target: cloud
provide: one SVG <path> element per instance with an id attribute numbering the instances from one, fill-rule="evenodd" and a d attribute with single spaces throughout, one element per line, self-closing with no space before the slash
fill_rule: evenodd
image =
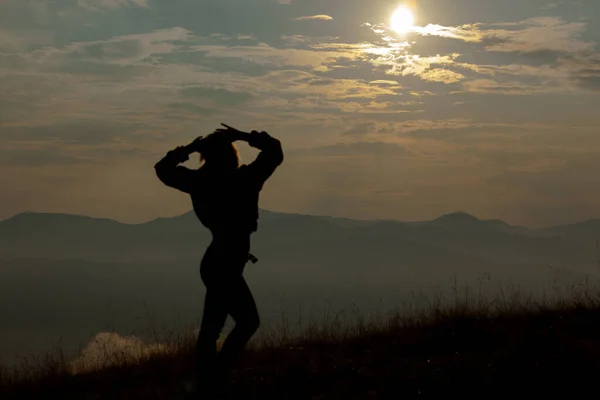
<path id="1" fill-rule="evenodd" d="M 365 135 L 370 133 L 377 132 L 378 128 L 377 124 L 373 122 L 365 122 L 359 123 L 354 125 L 354 126 L 343 131 L 343 134 L 348 135 Z"/>
<path id="2" fill-rule="evenodd" d="M 79 374 L 115 365 L 122 365 L 128 363 L 133 363 L 150 357 L 154 355 L 163 354 L 172 350 L 167 345 L 158 343 L 154 344 L 146 343 L 137 337 L 133 336 L 122 336 L 113 332 L 101 332 L 96 335 L 82 350 L 80 354 L 75 360 L 71 362 L 71 369 L 73 374 Z"/>
<path id="3" fill-rule="evenodd" d="M 495 65 L 466 65 L 462 63 L 456 63 L 458 67 L 472 70 L 481 76 L 464 83 L 465 89 L 483 93 L 487 92 L 492 93 L 500 91 L 516 94 L 525 94 L 529 95 L 545 93 L 590 92 L 598 91 L 598 86 L 593 84 L 600 75 L 600 56 L 592 54 L 582 53 L 570 55 L 555 56 L 545 64 L 536 66 L 521 64 Z M 491 78 L 483 78 L 484 74 Z"/>
<path id="4" fill-rule="evenodd" d="M 487 51 L 526 53 L 545 51 L 555 51 L 565 53 L 580 53 L 594 50 L 596 44 L 579 39 L 581 35 L 587 26 L 586 22 L 567 22 L 558 17 L 537 17 L 514 23 L 503 23 L 489 24 L 485 34 L 486 38 L 495 39 L 496 42 L 486 46 Z"/>
<path id="5" fill-rule="evenodd" d="M 149 7 L 148 0 L 77 0 L 77 5 L 88 10 L 97 11 L 108 9 L 117 9 L 123 7 L 131 8 L 135 6 L 140 7 Z"/>
<path id="6" fill-rule="evenodd" d="M 25 51 L 31 46 L 36 45 L 50 45 L 54 42 L 55 32 L 48 30 L 41 30 L 37 29 L 25 30 L 10 30 L 0 29 L 0 53 L 3 52 L 15 54 Z"/>
<path id="7" fill-rule="evenodd" d="M 420 75 L 421 78 L 426 81 L 437 82 L 448 84 L 460 82 L 461 80 L 466 79 L 464 75 L 450 70 L 448 69 L 436 68 L 434 69 L 430 69 Z"/>
<path id="8" fill-rule="evenodd" d="M 390 52 L 379 57 L 375 58 L 370 61 L 374 66 L 386 68 L 385 73 L 389 75 L 396 75 L 400 76 L 413 75 L 417 76 L 427 81 L 447 83 L 452 83 L 460 81 L 463 77 L 460 73 L 432 67 L 453 64 L 459 56 L 458 54 L 452 54 L 444 56 L 420 57 L 422 56 L 411 54 L 400 54 Z"/>
<path id="9" fill-rule="evenodd" d="M 328 203 L 334 212 L 399 215 L 398 209 L 432 213 L 449 206 L 507 209 L 528 199 L 515 180 L 503 186 L 486 181 L 508 165 L 530 170 L 548 164 L 552 158 L 572 158 L 581 147 L 596 148 L 600 143 L 591 137 L 600 120 L 595 110 L 600 84 L 598 34 L 592 22 L 554 8 L 555 17 L 536 17 L 540 6 L 515 6 L 516 0 L 463 13 L 430 14 L 432 23 L 401 36 L 381 22 L 386 15 L 381 8 L 359 1 L 332 0 L 319 3 L 265 0 L 235 0 L 216 2 L 208 12 L 208 2 L 186 1 L 186 7 L 173 7 L 167 0 L 139 1 L 125 0 L 44 2 L 23 0 L 0 3 L 0 148 L 0 167 L 5 176 L 26 176 L 32 187 L 26 201 L 33 206 L 48 195 L 36 183 L 54 173 L 59 177 L 73 170 L 97 170 L 106 184 L 130 187 L 130 177 L 113 172 L 127 170 L 138 180 L 154 182 L 147 169 L 154 156 L 218 126 L 224 116 L 234 126 L 264 129 L 282 137 L 288 151 L 298 156 L 286 168 L 297 169 L 302 188 L 295 193 L 288 175 L 275 183 L 272 192 L 266 192 L 264 204 L 313 211 Z M 98 191 L 104 202 L 87 199 L 88 192 L 76 195 L 74 182 L 71 193 L 83 203 L 64 197 L 53 206 L 83 208 L 82 203 L 131 218 L 153 218 L 157 208 L 127 213 L 119 210 L 139 203 L 139 194 L 119 197 L 119 203 Z M 189 205 L 175 196 L 163 202 L 166 212 L 176 212 Z M 6 186 L 2 195 L 16 199 L 14 184 Z M 516 147 L 529 155 L 536 148 L 544 154 L 527 156 L 513 153 Z M 149 183 L 140 189 L 150 197 L 156 188 Z M 404 193 L 401 199 L 383 194 L 389 192 Z M 327 197 L 333 181 L 336 198 Z M 18 212 L 19 199 L 8 212 Z M 552 152 L 561 146 L 566 153 Z M 377 201 L 368 197 L 379 192 Z M 322 177 L 318 186 L 310 182 Z"/>
<path id="10" fill-rule="evenodd" d="M 333 20 L 333 17 L 332 17 L 328 15 L 320 14 L 321 15 L 304 16 L 293 18 L 293 19 L 298 21 L 305 20 L 321 20 L 328 21 Z"/>
<path id="11" fill-rule="evenodd" d="M 89 118 L 83 119 L 73 119 L 63 120 L 57 123 L 41 124 L 25 123 L 0 126 L 0 137 L 8 141 L 51 141 L 75 144 L 97 145 L 119 140 L 120 137 L 129 137 L 146 133 L 155 129 L 152 125 L 144 123 L 140 121 L 130 122 L 123 120 L 114 121 L 108 120 Z"/>
<path id="12" fill-rule="evenodd" d="M 426 56 L 411 53 L 414 42 L 404 41 L 391 34 L 388 27 L 382 24 L 378 25 L 364 24 L 381 38 L 381 43 L 374 43 L 364 51 L 370 55 L 369 62 L 378 67 L 385 67 L 386 74 L 403 76 L 414 75 L 425 81 L 449 84 L 463 83 L 463 90 L 479 93 L 496 93 L 526 95 L 541 93 L 584 91 L 597 91 L 597 69 L 592 60 L 597 59 L 596 42 L 581 39 L 588 25 L 584 21 L 568 22 L 559 17 L 536 17 L 517 22 L 495 23 L 479 23 L 454 26 L 430 25 L 414 28 L 413 35 L 437 37 L 441 40 L 453 39 L 467 43 L 473 47 L 465 54 L 455 52 L 444 55 Z M 478 58 L 493 59 L 496 63 L 502 56 L 513 59 L 512 63 L 504 61 L 498 64 L 477 63 Z M 472 70 L 481 76 L 464 74 Z M 522 63 L 528 60 L 531 64 Z M 469 59 L 471 63 L 462 60 Z M 490 75 L 486 78 L 480 75 Z"/>
<path id="13" fill-rule="evenodd" d="M 289 67 L 293 66 L 309 68 L 315 68 L 332 62 L 337 59 L 344 58 L 355 58 L 361 55 L 357 52 L 327 51 L 317 51 L 306 49 L 284 48 L 279 48 L 264 44 L 256 46 L 233 46 L 201 45 L 192 47 L 192 51 L 202 52 L 205 58 L 238 58 L 243 60 L 261 65 L 275 67 Z"/>
<path id="14" fill-rule="evenodd" d="M 400 84 L 396 81 L 388 80 L 375 80 L 368 83 L 372 84 L 387 85 L 396 85 Z"/>
<path id="15" fill-rule="evenodd" d="M 594 172 L 600 166 L 596 154 L 587 152 L 580 154 L 573 158 L 565 160 L 560 165 L 553 165 L 535 170 L 511 170 L 489 178 L 490 183 L 512 188 L 527 193 L 531 193 L 547 199 L 551 202 L 564 202 L 574 198 L 583 203 L 592 203 L 591 199 L 596 198 L 600 193 L 600 179 Z"/>
<path id="16" fill-rule="evenodd" d="M 549 3 L 543 6 L 542 7 L 543 10 L 550 10 L 559 7 L 565 3 L 562 1 L 557 1 L 559 2 Z"/>
<path id="17" fill-rule="evenodd" d="M 478 43 L 482 42 L 485 36 L 485 32 L 480 31 L 481 24 L 470 24 L 453 27 L 449 26 L 444 26 L 436 24 L 429 24 L 423 27 L 416 26 L 413 28 L 414 32 L 423 36 L 435 36 L 443 38 L 450 38 L 472 43 Z"/>
<path id="18" fill-rule="evenodd" d="M 182 95 L 187 98 L 202 99 L 206 99 L 218 106 L 228 106 L 228 107 L 240 105 L 246 102 L 252 98 L 251 93 L 241 92 L 234 92 L 224 89 L 220 89 L 196 86 L 194 87 L 187 87 L 182 90 Z"/>
<path id="19" fill-rule="evenodd" d="M 4 150 L 0 151 L 0 166 L 36 166 L 59 165 L 70 165 L 80 163 L 84 163 L 88 161 L 83 157 L 78 157 L 70 155 L 63 155 L 55 148 L 49 148 L 45 149 L 20 149 Z"/>
<path id="20" fill-rule="evenodd" d="M 106 40 L 102 40 L 83 42 L 78 42 L 67 45 L 62 48 L 48 47 L 30 53 L 30 57 L 38 62 L 49 63 L 65 63 L 78 60 L 99 61 L 127 65 L 141 61 L 152 55 L 171 53 L 177 48 L 175 42 L 191 40 L 192 36 L 191 31 L 181 28 L 158 29 L 148 33 L 119 36 Z"/>
<path id="21" fill-rule="evenodd" d="M 306 156 L 329 157 L 348 157 L 395 156 L 403 156 L 409 154 L 404 146 L 395 143 L 375 142 L 355 142 L 353 143 L 340 143 L 331 145 L 315 147 L 304 149 L 295 149 L 289 152 L 292 156 Z"/>
<path id="22" fill-rule="evenodd" d="M 584 41 L 579 38 L 589 24 L 585 22 L 569 22 L 555 16 L 536 17 L 516 22 L 496 23 L 480 23 L 455 26 L 445 26 L 437 24 L 429 24 L 425 26 L 417 26 L 413 27 L 414 34 L 422 36 L 431 36 L 449 39 L 454 39 L 473 44 L 483 43 L 487 51 L 526 53 L 533 53 L 543 51 L 553 51 L 569 53 L 576 53 L 593 50 L 597 44 L 593 42 Z M 396 41 L 390 33 L 390 27 L 382 24 L 377 25 L 365 24 L 374 32 L 392 43 Z"/>
<path id="23" fill-rule="evenodd" d="M 539 94 L 545 90 L 535 85 L 526 85 L 518 81 L 506 82 L 501 82 L 490 79 L 475 79 L 464 83 L 463 88 L 469 92 L 478 93 L 486 93 L 490 94 L 494 93 L 508 95 L 526 95 Z M 553 92 L 552 88 L 548 88 Z"/>
<path id="24" fill-rule="evenodd" d="M 188 113 L 193 113 L 199 115 L 208 115 L 217 114 L 219 110 L 201 107 L 193 103 L 181 101 L 182 102 L 176 102 L 170 103 L 166 106 L 171 112 L 170 116 L 177 118 L 182 118 L 186 117 Z M 175 114 L 171 113 L 176 110 Z M 181 111 L 178 114 L 177 111 Z"/>
<path id="25" fill-rule="evenodd" d="M 303 45 L 312 41 L 313 39 L 307 36 L 303 35 L 283 35 L 281 38 L 286 44 L 292 46 L 299 45 Z"/>

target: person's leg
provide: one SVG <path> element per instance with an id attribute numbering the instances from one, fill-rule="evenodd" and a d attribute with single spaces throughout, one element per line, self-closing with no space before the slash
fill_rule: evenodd
<path id="1" fill-rule="evenodd" d="M 228 288 L 227 309 L 228 314 L 231 315 L 235 322 L 235 326 L 225 340 L 217 357 L 217 362 L 221 376 L 224 378 L 229 374 L 235 365 L 239 356 L 251 338 L 260 326 L 260 320 L 256 304 L 251 292 L 243 276 L 240 275 L 232 280 L 231 284 Z"/>
<path id="2" fill-rule="evenodd" d="M 226 298 L 219 284 L 220 280 L 218 275 L 220 254 L 218 248 L 213 241 L 207 249 L 201 263 L 200 270 L 201 278 L 206 288 L 206 293 L 204 301 L 203 314 L 199 334 L 198 332 L 196 351 L 196 376 L 197 390 L 204 391 L 208 388 L 209 384 L 214 383 L 214 377 L 217 360 L 217 341 L 225 324 L 227 316 Z"/>
<path id="3" fill-rule="evenodd" d="M 208 304 L 218 304 L 212 307 L 220 310 L 219 314 L 223 320 L 219 332 L 222 328 L 227 314 L 231 315 L 235 322 L 235 326 L 226 339 L 218 355 L 210 375 L 213 389 L 221 386 L 228 376 L 236 362 L 239 355 L 259 326 L 259 318 L 256 304 L 243 276 L 244 267 L 248 260 L 249 248 L 249 236 L 229 236 L 215 239 L 204 257 L 201 268 L 201 275 L 204 282 L 210 289 L 211 296 L 208 300 Z"/>
<path id="4" fill-rule="evenodd" d="M 197 383 L 200 391 L 205 389 L 209 384 L 213 383 L 215 370 L 217 366 L 217 341 L 226 321 L 227 313 L 225 300 L 219 287 L 208 286 L 206 291 L 203 315 L 200 329 L 197 340 L 196 359 L 197 365 Z"/>

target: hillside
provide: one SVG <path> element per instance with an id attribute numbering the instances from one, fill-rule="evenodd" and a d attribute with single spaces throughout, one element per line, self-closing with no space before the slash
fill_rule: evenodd
<path id="1" fill-rule="evenodd" d="M 275 336 L 260 346 L 247 349 L 220 399 L 408 399 L 437 398 L 457 395 L 480 398 L 484 384 L 487 399 L 529 389 L 538 396 L 556 395 L 561 389 L 584 391 L 591 399 L 600 392 L 592 383 L 600 370 L 600 309 L 598 303 L 589 299 L 582 302 L 557 303 L 549 307 L 530 305 L 526 308 L 513 305 L 496 313 L 489 314 L 490 308 L 465 308 L 463 304 L 448 310 L 434 309 L 417 317 L 403 318 L 399 314 L 370 324 L 360 324 L 343 332 L 334 324 L 315 326 L 299 337 Z M 65 360 L 51 359 L 15 376 L 0 376 L 0 396 L 4 399 L 32 398 L 91 399 L 186 399 L 186 383 L 191 379 L 193 350 L 191 340 L 178 342 L 171 349 L 148 356 L 138 361 L 121 364 L 101 370 L 72 375 Z"/>

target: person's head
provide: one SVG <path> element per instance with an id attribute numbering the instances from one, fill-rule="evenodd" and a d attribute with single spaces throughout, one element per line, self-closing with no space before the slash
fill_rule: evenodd
<path id="1" fill-rule="evenodd" d="M 210 134 L 203 139 L 205 142 L 200 158 L 202 165 L 208 168 L 221 171 L 234 170 L 239 167 L 239 156 L 238 151 L 234 143 L 222 139 L 216 135 Z"/>

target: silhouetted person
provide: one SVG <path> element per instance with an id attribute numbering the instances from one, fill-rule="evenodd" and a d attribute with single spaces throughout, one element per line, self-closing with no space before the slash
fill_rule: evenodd
<path id="1" fill-rule="evenodd" d="M 171 151 L 155 165 L 156 174 L 164 184 L 189 194 L 193 204 L 194 211 L 201 223 L 212 232 L 212 241 L 205 253 L 200 266 L 201 278 L 206 287 L 206 292 L 203 315 L 197 343 L 197 390 L 212 392 L 225 378 L 235 365 L 237 358 L 259 326 L 259 316 L 253 296 L 243 276 L 244 267 L 248 260 L 256 261 L 250 252 L 250 235 L 257 230 L 259 194 L 265 182 L 283 161 L 283 154 L 280 142 L 265 132 L 241 132 L 222 124 L 228 129 L 219 129 L 206 137 L 200 137 L 187 146 L 181 146 Z M 245 141 L 251 146 L 262 151 L 250 165 L 240 165 L 237 149 L 233 143 L 238 140 Z M 224 326 L 228 313 L 234 319 L 235 325 L 217 354 L 217 340 Z M 200 168 L 192 170 L 178 164 L 187 161 L 193 152 L 200 152 L 203 163 Z"/>

